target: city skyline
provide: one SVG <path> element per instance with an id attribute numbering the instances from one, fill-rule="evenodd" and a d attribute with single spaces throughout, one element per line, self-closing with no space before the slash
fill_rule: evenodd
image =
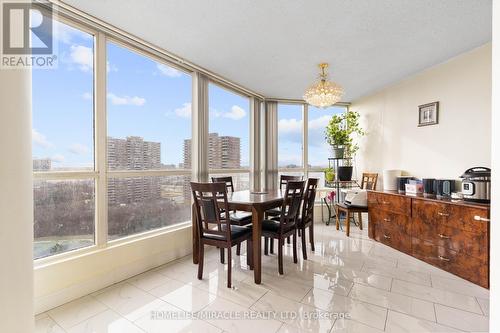
<path id="1" fill-rule="evenodd" d="M 107 137 L 107 162 L 109 170 L 141 170 L 178 169 L 189 169 L 191 161 L 191 138 L 184 139 L 183 152 L 183 161 L 177 165 L 173 164 L 165 164 L 161 163 L 161 142 L 146 141 L 143 137 L 137 136 L 128 136 L 124 138 Z M 209 133 L 209 167 L 218 169 L 225 168 L 241 168 L 241 146 L 239 137 L 229 136 L 221 136 L 217 133 Z M 61 170 L 61 168 L 52 168 L 53 160 L 50 158 L 41 158 L 33 157 L 33 167 L 34 171 L 38 171 Z M 143 153 L 152 157 L 151 161 L 145 163 L 137 156 L 134 164 L 134 160 L 130 158 L 131 151 L 135 150 L 139 153 Z"/>

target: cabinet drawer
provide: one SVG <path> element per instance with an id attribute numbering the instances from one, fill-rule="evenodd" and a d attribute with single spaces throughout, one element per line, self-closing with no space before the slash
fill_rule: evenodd
<path id="1" fill-rule="evenodd" d="M 388 211 L 400 214 L 409 215 L 411 214 L 411 198 L 407 197 L 382 193 L 375 193 L 371 192 L 373 193 L 369 193 L 369 200 L 368 204 L 375 205 L 377 209 Z"/>
<path id="2" fill-rule="evenodd" d="M 478 259 L 441 246 L 435 245 L 431 242 L 412 237 L 411 240 L 411 254 L 415 257 L 428 263 L 475 283 L 489 289 L 489 284 L 488 263 Z"/>
<path id="3" fill-rule="evenodd" d="M 370 223 L 372 223 L 376 226 L 383 225 L 388 228 L 394 229 L 400 231 L 409 235 L 411 234 L 411 218 L 405 215 L 381 210 L 374 210 L 369 212 Z"/>
<path id="4" fill-rule="evenodd" d="M 414 236 L 438 246 L 441 246 L 448 249 L 477 258 L 483 261 L 488 261 L 488 240 L 487 233 L 477 233 L 469 232 L 437 223 L 432 224 L 423 222 L 416 218 L 415 218 L 411 226 L 411 235 Z"/>
<path id="5" fill-rule="evenodd" d="M 459 229 L 474 233 L 488 233 L 488 222 L 480 221 L 488 218 L 488 210 L 486 209 L 467 207 L 452 204 L 435 202 L 420 200 L 413 200 L 412 209 L 412 214 L 415 219 L 422 223 L 425 223 L 431 225 L 441 225 Z"/>
<path id="6" fill-rule="evenodd" d="M 389 221 L 379 220 L 374 226 L 374 239 L 389 246 L 406 253 L 411 253 L 411 242 L 410 235 L 407 233 L 405 228 L 401 228 L 399 223 L 394 223 L 394 221 Z"/>

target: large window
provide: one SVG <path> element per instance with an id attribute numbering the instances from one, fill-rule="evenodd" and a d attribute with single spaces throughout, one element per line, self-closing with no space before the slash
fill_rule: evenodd
<path id="1" fill-rule="evenodd" d="M 250 131 L 249 98 L 230 91 L 210 82 L 209 87 L 209 144 L 208 150 L 209 168 L 210 176 L 224 176 L 232 176 L 235 190 L 248 190 L 250 187 L 249 181 L 250 151 L 249 135 Z"/>
<path id="2" fill-rule="evenodd" d="M 33 140 L 33 168 L 35 173 L 34 192 L 34 258 L 41 258 L 94 244 L 95 197 L 94 130 L 94 35 L 66 24 L 55 21 L 54 27 L 53 41 L 59 54 L 58 68 L 49 69 L 36 69 L 32 70 Z M 77 170 L 80 178 L 72 176 Z"/>
<path id="3" fill-rule="evenodd" d="M 342 113 L 347 111 L 347 108 L 343 106 L 335 106 L 324 109 L 310 106 L 308 108 L 308 177 L 316 178 L 320 178 L 319 185 L 322 186 L 325 184 L 324 174 L 323 169 L 328 167 L 328 158 L 332 156 L 331 147 L 325 142 L 325 130 L 328 123 L 333 115 Z"/>
<path id="4" fill-rule="evenodd" d="M 308 162 L 310 170 L 319 170 L 328 166 L 328 158 L 332 156 L 331 147 L 326 143 L 325 136 L 325 129 L 333 115 L 346 112 L 346 107 L 338 106 L 330 107 L 325 109 L 308 106 Z"/>
<path id="5" fill-rule="evenodd" d="M 278 165 L 279 169 L 303 169 L 303 159 L 302 155 L 303 149 L 303 104 L 280 104 L 278 106 Z"/>
<path id="6" fill-rule="evenodd" d="M 191 216 L 189 183 L 191 176 L 191 143 L 192 121 L 191 113 L 192 81 L 191 75 L 158 60 L 111 41 L 108 37 L 73 23 L 54 21 L 53 38 L 58 55 L 58 67 L 49 69 L 35 69 L 32 73 L 33 126 L 34 214 L 34 258 L 38 259 L 94 245 L 105 245 L 107 241 L 187 221 Z M 95 80 L 106 75 L 106 86 L 95 84 Z M 105 63 L 96 61 L 105 54 Z M 100 37 L 108 41 L 103 44 L 97 42 Z M 103 49 L 96 45 L 107 45 Z"/>
<path id="7" fill-rule="evenodd" d="M 324 185 L 324 174 L 323 169 L 328 166 L 328 158 L 331 157 L 331 148 L 325 141 L 325 130 L 331 117 L 336 114 L 342 113 L 347 111 L 347 107 L 343 106 L 335 106 L 324 109 L 307 105 L 307 112 L 304 111 L 305 105 L 300 103 L 290 104 L 278 103 L 278 165 L 279 171 L 278 175 L 284 174 L 291 175 L 301 175 L 320 179 L 320 186 Z M 307 144 L 307 157 L 303 153 L 303 147 Z M 307 137 L 303 134 L 307 129 Z"/>
<path id="8" fill-rule="evenodd" d="M 190 195 L 189 188 L 191 161 L 191 99 L 192 79 L 190 75 L 112 42 L 108 42 L 107 47 L 108 62 L 107 81 L 107 110 L 108 124 L 107 128 L 108 198 L 108 238 L 113 239 L 190 220 Z M 158 176 L 158 170 L 164 171 Z M 155 170 L 155 177 L 150 173 Z"/>

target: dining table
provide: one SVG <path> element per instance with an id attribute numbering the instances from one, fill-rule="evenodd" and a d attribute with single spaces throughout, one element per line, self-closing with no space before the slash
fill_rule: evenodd
<path id="1" fill-rule="evenodd" d="M 256 284 L 261 284 L 261 256 L 262 244 L 261 240 L 262 228 L 262 222 L 264 218 L 265 211 L 271 209 L 276 208 L 281 206 L 283 201 L 283 190 L 272 190 L 259 192 L 255 192 L 247 190 L 228 193 L 228 205 L 230 210 L 236 210 L 250 212 L 252 213 L 252 227 L 254 280 Z M 193 240 L 193 263 L 198 265 L 199 247 L 198 225 L 197 226 L 195 214 L 193 214 L 192 224 Z"/>

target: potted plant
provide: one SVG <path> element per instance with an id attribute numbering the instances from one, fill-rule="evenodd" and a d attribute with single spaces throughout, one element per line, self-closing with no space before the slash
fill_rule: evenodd
<path id="1" fill-rule="evenodd" d="M 332 117 L 328 124 L 326 128 L 325 134 L 325 138 L 328 144 L 332 147 L 333 157 L 334 158 L 342 159 L 344 156 L 344 152 L 345 146 L 348 142 L 349 138 L 348 133 L 345 128 L 344 114 L 337 114 Z"/>
<path id="2" fill-rule="evenodd" d="M 335 178 L 335 173 L 333 168 L 329 167 L 324 169 L 325 178 L 326 182 L 333 182 Z"/>
<path id="3" fill-rule="evenodd" d="M 338 167 L 338 179 L 341 181 L 350 181 L 352 178 L 353 166 L 352 162 L 357 151 L 358 151 L 359 147 L 354 141 L 355 136 L 363 136 L 365 133 L 359 125 L 359 121 L 360 113 L 349 111 L 341 114 L 334 115 L 327 126 L 325 134 L 326 141 L 333 147 L 334 151 L 340 146 L 342 146 L 342 158 L 345 158 L 343 165 Z M 339 158 L 341 157 L 334 156 L 334 158 Z"/>

